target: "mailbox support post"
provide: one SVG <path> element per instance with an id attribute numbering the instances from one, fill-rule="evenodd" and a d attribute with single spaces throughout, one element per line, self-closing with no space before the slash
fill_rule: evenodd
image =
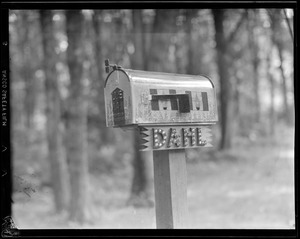
<path id="1" fill-rule="evenodd" d="M 187 228 L 187 179 L 186 164 L 185 149 L 179 149 L 177 150 L 171 150 L 153 151 L 154 171 L 155 200 L 156 214 L 156 224 L 158 229 L 166 229 Z"/>

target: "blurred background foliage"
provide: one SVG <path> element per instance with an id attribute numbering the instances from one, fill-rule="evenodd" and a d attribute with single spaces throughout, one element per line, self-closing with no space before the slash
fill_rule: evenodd
<path id="1" fill-rule="evenodd" d="M 144 9 L 124 10 L 10 10 L 9 15 L 11 90 L 13 161 L 13 187 L 14 213 L 17 224 L 27 227 L 71 227 L 75 225 L 95 227 L 154 227 L 152 211 L 154 203 L 153 190 L 152 153 L 139 153 L 136 149 L 138 137 L 134 132 L 106 128 L 104 107 L 103 86 L 106 75 L 104 68 L 105 58 L 125 68 L 185 74 L 201 74 L 210 76 L 214 82 L 218 98 L 219 122 L 214 128 L 214 149 L 187 150 L 188 176 L 199 182 L 204 179 L 205 172 L 192 170 L 197 165 L 212 170 L 212 174 L 207 176 L 213 185 L 218 176 L 226 169 L 229 177 L 231 164 L 242 165 L 240 169 L 260 172 L 250 166 L 252 156 L 260 159 L 265 153 L 265 167 L 259 170 L 268 170 L 274 159 L 272 153 L 282 150 L 293 150 L 294 110 L 294 48 L 293 9 L 227 9 L 221 10 L 199 9 Z M 274 185 L 293 186 L 293 153 L 288 153 L 289 163 L 283 162 L 277 169 L 288 167 L 284 174 L 290 179 L 282 183 L 277 176 L 283 172 L 273 172 Z M 132 219 L 125 223 L 120 221 L 126 207 L 132 209 L 139 223 Z M 219 216 L 220 224 L 215 221 L 199 222 L 203 226 L 229 227 Z M 43 209 L 50 213 L 45 225 L 38 222 Z M 111 207 L 122 213 L 116 215 L 117 221 L 107 212 Z M 285 203 L 288 207 L 288 225 L 291 220 L 292 203 Z M 203 187 L 209 193 L 217 189 Z M 228 187 L 232 186 L 235 180 L 226 182 Z M 241 219 L 232 218 L 232 225 Z M 238 178 L 245 171 L 239 171 Z M 200 206 L 196 200 L 191 203 Z M 137 215 L 136 209 L 143 210 Z"/>

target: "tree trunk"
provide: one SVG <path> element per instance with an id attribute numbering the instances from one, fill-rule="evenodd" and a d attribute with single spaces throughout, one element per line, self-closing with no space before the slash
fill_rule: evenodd
<path id="1" fill-rule="evenodd" d="M 30 25 L 28 13 L 25 10 L 21 15 L 22 27 L 23 35 L 21 39 L 22 39 L 20 43 L 22 54 L 22 77 L 24 77 L 25 87 L 25 96 L 24 100 L 25 118 L 26 127 L 30 130 L 32 128 L 33 116 L 36 102 L 35 97 L 36 96 L 34 80 L 32 65 L 31 54 L 32 49 L 31 48 L 30 32 L 30 28 L 27 26 Z"/>
<path id="2" fill-rule="evenodd" d="M 84 81 L 83 77 L 84 41 L 84 19 L 80 10 L 68 10 L 66 13 L 66 29 L 68 40 L 67 59 L 70 76 L 70 82 L 67 115 L 66 131 L 67 145 L 67 157 L 69 166 L 71 190 L 70 211 L 70 219 L 78 222 L 82 222 L 88 219 L 88 172 L 87 149 L 87 106 Z"/>
<path id="3" fill-rule="evenodd" d="M 48 149 L 48 159 L 51 169 L 52 187 L 53 187 L 55 206 L 57 211 L 61 211 L 67 208 L 69 197 L 68 191 L 69 187 L 68 173 L 67 168 L 66 160 L 63 156 L 62 151 L 62 141 L 61 126 L 60 97 L 58 85 L 58 75 L 55 67 L 58 60 L 58 58 L 55 52 L 55 48 L 57 44 L 54 35 L 54 27 L 52 19 L 53 15 L 51 10 L 42 10 L 40 13 L 40 21 L 41 25 L 44 59 L 45 82 L 46 98 L 46 111 L 47 121 L 46 125 Z"/>
<path id="4" fill-rule="evenodd" d="M 130 198 L 128 200 L 127 204 L 132 205 L 136 207 L 151 207 L 155 204 L 151 198 L 152 196 L 152 191 L 153 183 L 151 183 L 151 170 L 153 170 L 151 167 L 152 160 L 152 156 L 151 152 L 143 152 L 139 151 L 140 143 L 140 136 L 138 130 L 134 130 L 134 148 L 133 169 L 133 175 Z"/>
<path id="5" fill-rule="evenodd" d="M 227 60 L 227 42 L 225 36 L 223 24 L 224 18 L 224 10 L 219 10 L 215 9 L 212 10 L 214 21 L 215 29 L 216 33 L 215 36 L 217 55 L 217 61 L 218 71 L 220 79 L 220 86 L 221 90 L 220 94 L 221 110 L 221 136 L 220 149 L 227 149 L 231 148 L 232 144 L 232 131 L 233 131 L 232 127 L 234 123 L 233 105 L 232 96 L 232 84 L 230 80 L 229 71 L 229 64 Z"/>
<path id="6" fill-rule="evenodd" d="M 114 46 L 114 63 L 121 65 L 122 65 L 123 60 L 126 50 L 126 45 L 128 41 L 127 35 L 126 32 L 126 26 L 124 23 L 124 19 L 122 15 L 120 14 L 119 16 L 114 18 L 114 24 L 115 30 L 114 28 L 115 34 L 113 34 L 114 39 L 111 40 L 113 40 L 115 45 Z"/>
<path id="7" fill-rule="evenodd" d="M 283 99 L 284 107 L 284 117 L 287 124 L 290 124 L 291 122 L 291 118 L 288 101 L 287 95 L 287 91 L 286 78 L 284 73 L 283 64 L 284 59 L 283 58 L 283 48 L 281 43 L 277 42 L 276 45 L 278 50 L 279 60 L 280 58 L 280 63 L 279 67 L 281 75 L 282 81 L 282 88 L 281 86 Z"/>
<path id="8" fill-rule="evenodd" d="M 197 48 L 195 45 L 196 45 L 196 43 L 194 39 L 194 33 L 195 35 L 193 28 L 192 20 L 195 16 L 196 15 L 198 10 L 194 9 L 190 9 L 186 10 L 186 29 L 187 43 L 188 41 L 187 48 L 188 46 L 187 55 L 187 71 L 186 69 L 187 74 L 193 74 L 191 75 L 200 74 L 198 73 L 202 71 L 200 70 L 199 72 L 199 68 L 201 68 L 201 61 L 202 59 L 200 58 L 196 60 L 195 52 Z"/>
<path id="9" fill-rule="evenodd" d="M 281 90 L 282 88 L 283 105 L 284 111 L 283 109 L 284 117 L 284 118 L 287 124 L 290 124 L 292 121 L 291 116 L 292 118 L 291 113 L 289 107 L 287 96 L 287 92 L 286 77 L 284 73 L 283 64 L 284 59 L 283 58 L 283 43 L 281 38 L 282 30 L 280 23 L 281 18 L 281 11 L 280 9 L 276 9 L 274 10 L 269 12 L 270 19 L 272 32 L 272 40 L 278 51 L 278 54 L 280 62 L 279 69 L 281 74 L 282 84 Z"/>
<path id="10" fill-rule="evenodd" d="M 234 84 L 235 84 L 233 95 L 233 98 L 235 102 L 235 109 L 234 107 L 235 114 L 236 120 L 235 118 L 236 123 L 234 131 L 240 134 L 241 132 L 240 127 L 241 129 L 241 109 L 240 111 L 241 105 L 241 94 L 240 90 L 242 82 L 242 79 L 240 78 L 238 68 L 235 67 L 235 73 L 234 71 L 235 78 L 234 76 L 235 80 Z"/>
<path id="11" fill-rule="evenodd" d="M 23 26 L 24 22 L 22 14 L 20 12 L 19 16 L 14 26 L 15 37 L 10 37 L 10 46 L 11 48 L 9 53 L 11 57 L 10 71 L 11 85 L 11 94 L 14 96 L 11 98 L 12 112 L 12 119 L 11 123 L 13 126 L 13 135 L 15 130 L 23 130 L 27 128 L 26 121 L 26 115 L 25 102 L 24 104 L 25 98 L 25 93 L 23 93 L 24 88 L 18 85 L 26 85 L 26 80 L 24 76 L 23 67 L 25 67 L 25 61 L 23 51 L 25 46 L 24 42 L 25 36 L 26 27 Z M 13 56 L 16 55 L 19 54 L 19 58 Z M 21 60 L 21 64 L 17 62 Z M 10 26 L 11 30 L 14 28 Z"/>
<path id="12" fill-rule="evenodd" d="M 275 88 L 274 81 L 271 70 L 271 63 L 270 54 L 271 54 L 270 52 L 267 58 L 267 77 L 269 82 L 270 88 L 270 101 L 271 103 L 269 113 L 269 118 L 270 122 L 269 127 L 270 125 L 269 132 L 272 137 L 273 135 L 274 137 L 275 129 L 275 123 L 276 125 L 275 116 L 275 102 L 274 104 Z"/>
<path id="13" fill-rule="evenodd" d="M 98 78 L 97 81 L 97 87 L 99 90 L 101 97 L 99 97 L 99 107 L 100 112 L 104 112 L 104 93 L 103 95 L 104 87 L 104 80 L 105 82 L 103 71 L 103 67 L 104 63 L 102 55 L 102 51 L 101 30 L 101 20 L 100 18 L 101 14 L 101 10 L 94 10 L 93 18 L 92 19 L 95 36 L 93 40 L 93 44 L 95 52 L 95 64 Z"/>
<path id="14" fill-rule="evenodd" d="M 172 72 L 176 72 L 175 56 L 172 55 L 170 51 L 170 46 L 175 45 L 172 42 L 172 37 L 174 36 L 175 28 L 176 17 L 178 10 L 173 10 L 158 9 L 155 16 L 153 25 L 152 34 L 152 38 L 151 45 L 156 47 L 151 48 L 149 56 L 150 57 L 149 66 L 149 70 L 154 71 Z"/>
<path id="15" fill-rule="evenodd" d="M 127 204 L 137 207 L 149 206 L 153 206 L 154 204 L 152 200 L 150 200 L 151 194 L 151 189 L 150 164 L 152 161 L 151 152 L 143 152 L 139 151 L 140 143 L 140 137 L 139 133 L 136 129 L 134 132 L 134 151 L 135 153 L 133 159 L 133 177 L 131 189 L 131 194 Z M 144 70 L 145 66 L 145 60 L 144 62 L 145 54 L 144 39 L 143 28 L 144 30 L 142 19 L 142 10 L 132 10 L 133 34 L 133 39 L 135 51 L 132 57 L 132 68 L 137 69 Z"/>
<path id="16" fill-rule="evenodd" d="M 102 45 L 103 45 L 101 33 L 102 25 L 102 20 L 101 18 L 102 10 L 94 10 L 94 13 L 92 19 L 94 34 L 93 42 L 94 54 L 96 79 L 95 86 L 97 88 L 98 100 L 97 104 L 99 108 L 99 125 L 105 126 L 106 124 L 104 112 L 105 112 L 104 99 L 104 84 L 106 76 L 103 71 L 104 62 L 102 50 Z M 104 127 L 99 127 L 99 134 L 102 140 L 100 141 L 104 144 L 107 144 L 113 141 L 114 134 L 111 133 L 111 129 Z"/>
<path id="17" fill-rule="evenodd" d="M 253 56 L 253 60 L 252 63 L 253 67 L 253 71 L 254 77 L 253 75 L 254 81 L 254 87 L 255 107 L 255 123 L 259 123 L 260 121 L 260 105 L 259 88 L 258 70 L 259 61 L 256 53 L 252 53 L 256 55 L 257 56 Z"/>
<path id="18" fill-rule="evenodd" d="M 260 65 L 260 60 L 258 56 L 259 49 L 258 48 L 257 35 L 256 37 L 255 31 L 256 21 L 255 23 L 257 16 L 255 8 L 254 10 L 248 10 L 249 15 L 251 16 L 248 20 L 249 44 L 251 59 L 251 61 L 253 69 L 253 82 L 254 107 L 255 116 L 254 120 L 255 124 L 260 122 L 260 105 L 259 88 L 258 69 L 259 63 Z"/>
<path id="19" fill-rule="evenodd" d="M 142 70 L 146 68 L 145 65 L 145 48 L 144 29 L 143 18 L 142 14 L 142 10 L 138 10 L 136 9 L 132 11 L 133 34 L 133 39 L 135 51 L 131 60 L 132 66 L 134 69 L 138 69 Z"/>

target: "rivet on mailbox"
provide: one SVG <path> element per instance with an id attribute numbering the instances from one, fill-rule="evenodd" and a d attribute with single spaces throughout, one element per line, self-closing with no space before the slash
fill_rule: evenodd
<path id="1" fill-rule="evenodd" d="M 104 88 L 105 97 L 106 123 L 108 127 L 138 127 L 141 137 L 141 145 L 140 150 L 163 150 L 205 147 L 212 146 L 211 128 L 218 120 L 216 95 L 214 86 L 212 82 L 208 77 L 199 75 L 189 75 L 165 73 L 125 69 L 116 65 L 110 65 L 107 59 L 104 64 L 108 75 L 105 82 L 105 90 Z"/>

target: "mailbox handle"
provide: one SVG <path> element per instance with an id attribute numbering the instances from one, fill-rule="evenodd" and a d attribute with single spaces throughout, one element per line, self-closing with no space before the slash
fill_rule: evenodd
<path id="1" fill-rule="evenodd" d="M 190 98 L 189 94 L 176 94 L 162 95 L 155 94 L 151 95 L 151 100 L 153 101 L 173 99 L 178 99 L 179 111 L 179 112 L 184 113 L 189 113 L 191 109 L 190 108 Z"/>

